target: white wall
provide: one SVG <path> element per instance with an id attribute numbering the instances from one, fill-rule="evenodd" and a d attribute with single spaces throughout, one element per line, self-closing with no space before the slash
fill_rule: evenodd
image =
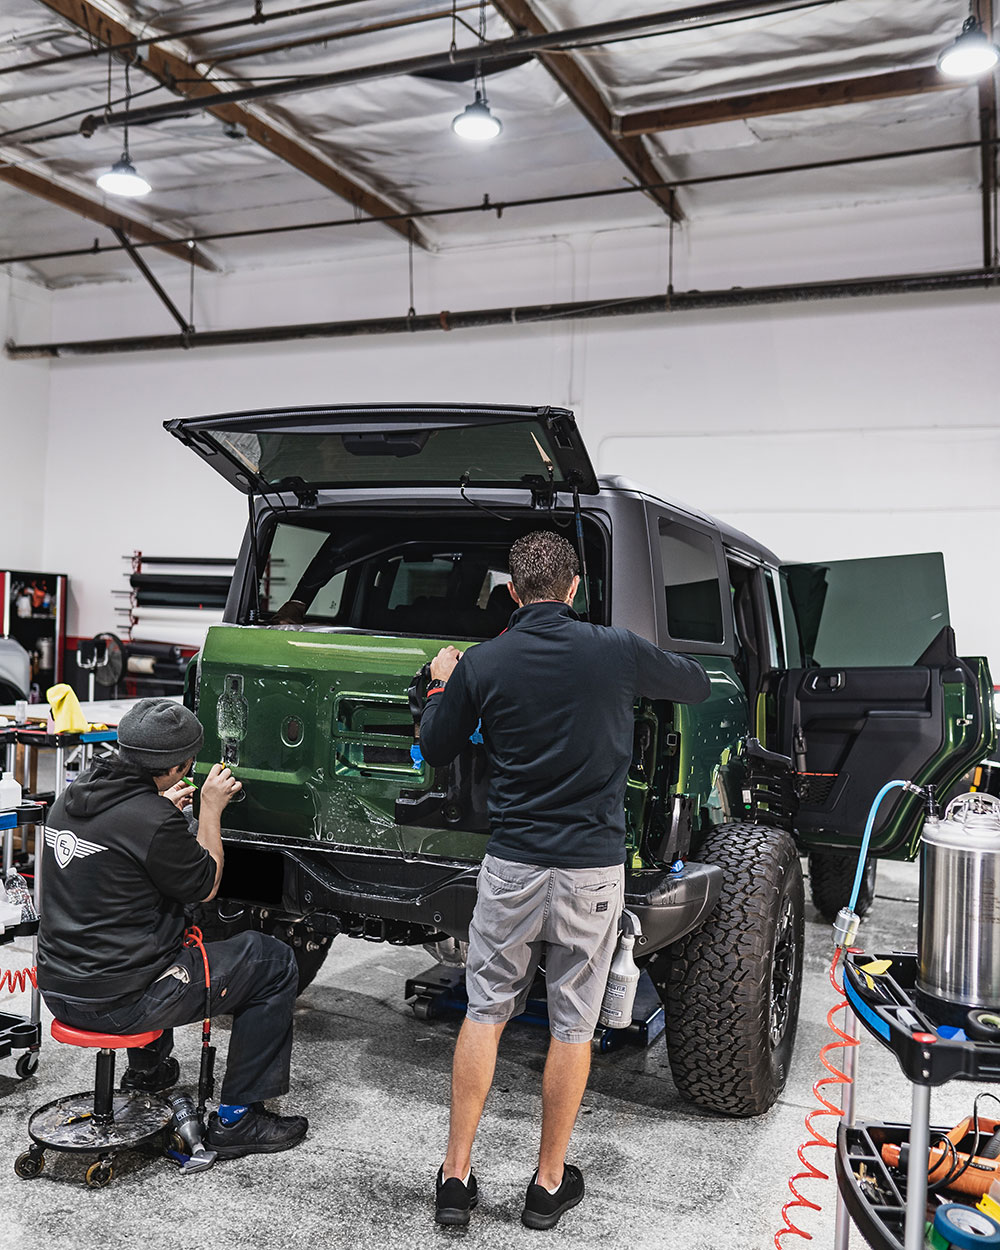
<path id="1" fill-rule="evenodd" d="M 44 494 L 49 402 L 49 362 L 44 360 L 13 362 L 0 353 L 0 463 L 3 467 L 2 480 L 3 518 L 0 522 L 0 568 L 39 568 L 43 558 Z M 6 274 L 0 274 L 0 322 L 4 340 L 37 341 L 49 337 L 50 293 L 35 285 Z"/>
<path id="2" fill-rule="evenodd" d="M 686 500 L 743 528 L 787 558 L 854 557 L 897 551 L 944 550 L 949 574 L 953 620 L 964 652 L 991 654 L 1000 674 L 1000 608 L 994 552 L 999 531 L 1000 427 L 995 397 L 1000 295 L 992 291 L 910 298 L 894 297 L 752 310 L 506 327 L 490 330 L 59 360 L 52 365 L 48 479 L 76 482 L 99 525 L 75 525 L 73 495 L 49 496 L 43 559 L 73 578 L 71 633 L 113 627 L 111 588 L 124 585 L 122 555 L 137 547 L 154 554 L 223 555 L 234 552 L 245 520 L 245 504 L 194 456 L 161 431 L 170 417 L 274 404 L 443 399 L 566 404 L 576 409 L 599 470 L 626 474 L 667 496 Z M 915 207 L 907 219 L 878 206 L 849 218 L 801 214 L 792 222 L 711 223 L 678 236 L 674 283 L 681 289 L 976 265 L 976 221 L 964 204 Z M 661 228 L 417 257 L 417 311 L 639 294 L 664 289 L 668 232 Z M 214 279 L 198 276 L 196 322 L 208 328 L 405 313 L 405 254 L 396 260 L 307 266 Z M 152 293 L 136 283 L 58 291 L 53 298 L 53 337 L 74 338 L 171 330 Z M 160 261 L 156 264 L 182 301 L 184 283 Z"/>

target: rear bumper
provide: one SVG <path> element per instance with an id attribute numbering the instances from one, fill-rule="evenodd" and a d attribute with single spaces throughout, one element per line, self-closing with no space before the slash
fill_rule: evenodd
<path id="1" fill-rule="evenodd" d="M 329 916 L 331 932 L 342 928 L 375 938 L 385 935 L 386 925 L 420 927 L 466 941 L 475 903 L 479 865 L 420 860 L 387 854 L 375 856 L 337 849 L 321 850 L 285 848 L 281 848 L 284 861 L 283 906 L 292 913 L 310 915 L 314 927 L 322 928 L 322 917 Z M 645 871 L 628 876 L 626 887 L 626 905 L 639 916 L 643 937 L 636 954 L 648 955 L 687 934 L 713 910 L 722 888 L 722 870 L 715 865 L 687 863 L 679 873 Z"/>

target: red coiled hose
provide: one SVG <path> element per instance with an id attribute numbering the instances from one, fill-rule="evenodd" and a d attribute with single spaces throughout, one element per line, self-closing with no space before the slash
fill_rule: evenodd
<path id="1" fill-rule="evenodd" d="M 12 993 L 25 990 L 29 983 L 33 988 L 37 987 L 36 968 L 32 967 L 27 969 L 17 970 L 8 970 L 0 974 L 0 993 L 8 991 Z"/>
<path id="2" fill-rule="evenodd" d="M 777 1250 L 782 1250 L 782 1238 L 789 1235 L 797 1235 L 811 1241 L 812 1235 L 795 1226 L 789 1218 L 788 1212 L 796 1206 L 821 1211 L 821 1205 L 801 1195 L 795 1182 L 811 1178 L 826 1180 L 830 1178 L 805 1157 L 804 1150 L 813 1146 L 835 1147 L 835 1142 L 828 1139 L 818 1131 L 813 1122 L 818 1116 L 842 1116 L 842 1110 L 827 1099 L 821 1091 L 824 1086 L 850 1084 L 850 1078 L 826 1057 L 833 1050 L 859 1046 L 859 1040 L 843 1032 L 833 1020 L 835 1012 L 847 1008 L 847 999 L 841 983 L 837 981 L 835 974 L 841 951 L 839 947 L 830 968 L 829 977 L 832 986 L 839 999 L 827 1013 L 827 1024 L 838 1040 L 826 1043 L 819 1052 L 820 1061 L 830 1074 L 817 1080 L 813 1087 L 814 1095 L 821 1106 L 808 1113 L 804 1123 L 811 1136 L 798 1147 L 797 1155 L 806 1170 L 791 1177 L 788 1183 L 793 1198 L 781 1208 L 784 1227 L 775 1233 L 774 1244 Z"/>

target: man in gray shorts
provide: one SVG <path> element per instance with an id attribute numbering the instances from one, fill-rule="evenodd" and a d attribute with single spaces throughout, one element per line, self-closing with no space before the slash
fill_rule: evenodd
<path id="1" fill-rule="evenodd" d="M 579 566 L 573 545 L 552 531 L 534 531 L 517 540 L 510 551 L 510 594 L 518 606 L 505 633 L 463 654 L 448 646 L 435 657 L 419 734 L 422 754 L 435 768 L 454 760 L 479 723 L 491 765 L 488 801 L 491 835 L 479 877 L 467 959 L 468 1010 L 454 1055 L 449 1144 L 436 1184 L 436 1219 L 443 1224 L 467 1224 L 479 1197 L 470 1154 L 494 1073 L 498 1043 L 506 1023 L 523 1010 L 538 964 L 544 965 L 551 1037 L 542 1083 L 543 1118 L 538 1165 L 527 1190 L 521 1221 L 530 1228 L 550 1228 L 584 1196 L 582 1173 L 564 1158 L 589 1075 L 590 1049 L 614 950 L 623 903 L 625 846 L 624 792 L 632 751 L 636 697 L 698 703 L 709 694 L 709 679 L 696 660 L 664 651 L 626 630 L 583 623 L 571 608 L 579 586 Z"/>

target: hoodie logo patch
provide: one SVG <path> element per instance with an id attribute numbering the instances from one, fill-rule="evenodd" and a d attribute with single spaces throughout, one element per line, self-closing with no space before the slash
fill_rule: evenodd
<path id="1" fill-rule="evenodd" d="M 45 827 L 45 841 L 53 850 L 57 865 L 63 870 L 75 857 L 85 857 L 94 853 L 107 850 L 107 848 L 77 837 L 73 832 L 66 830 L 61 831 Z"/>

